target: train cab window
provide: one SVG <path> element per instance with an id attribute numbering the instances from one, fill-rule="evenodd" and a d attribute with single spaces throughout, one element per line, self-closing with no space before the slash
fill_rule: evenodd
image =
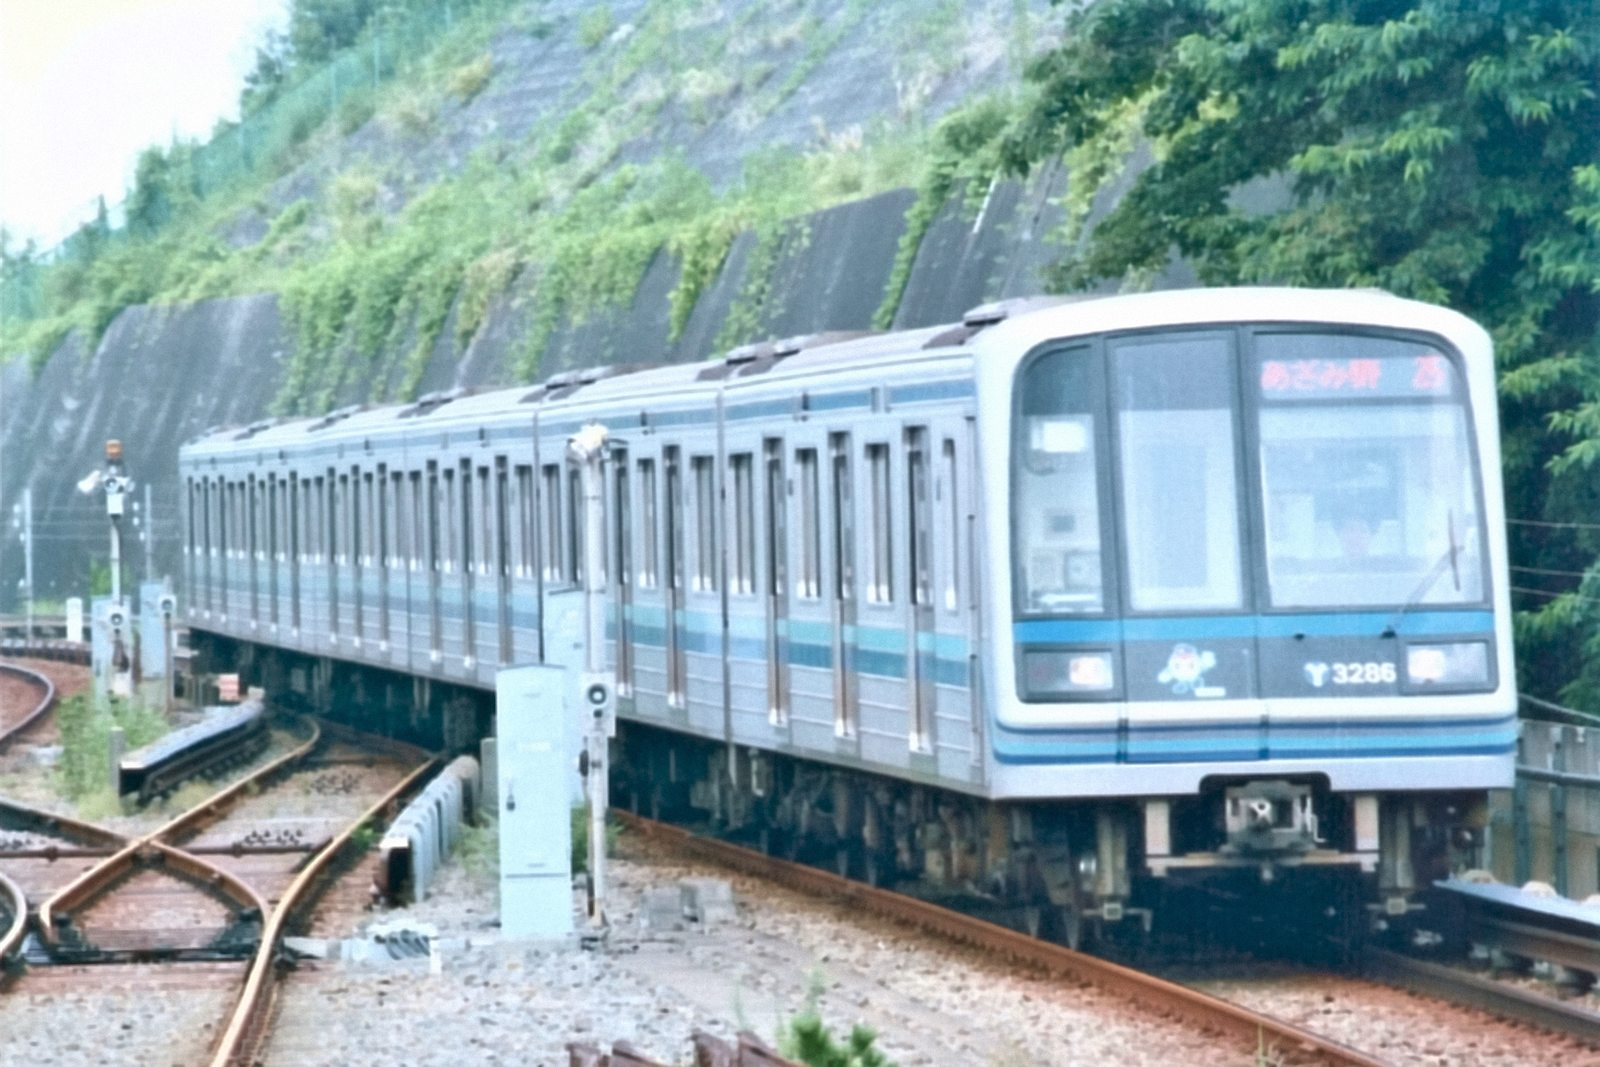
<path id="1" fill-rule="evenodd" d="M 695 497 L 696 566 L 692 585 L 696 591 L 712 592 L 717 589 L 717 571 L 719 566 L 716 531 L 717 514 L 714 458 L 710 456 L 694 456 L 691 460 Z"/>
<path id="2" fill-rule="evenodd" d="M 867 600 L 876 603 L 891 603 L 893 599 L 892 509 L 889 448 L 887 444 L 867 444 L 865 450 L 868 480 L 871 553 L 868 561 Z"/>
<path id="3" fill-rule="evenodd" d="M 640 459 L 638 463 L 639 486 L 642 513 L 640 526 L 641 548 L 639 559 L 638 583 L 641 588 L 654 588 L 658 586 L 659 564 L 659 534 L 656 467 L 654 459 Z"/>
<path id="4" fill-rule="evenodd" d="M 1254 340 L 1266 560 L 1271 603 L 1276 607 L 1332 607 L 1478 603 L 1485 597 L 1483 539 L 1463 386 L 1454 360 L 1429 343 L 1396 337 L 1262 332 Z"/>
<path id="5" fill-rule="evenodd" d="M 1017 382 L 1017 422 L 1014 432 L 1013 531 L 1018 613 L 1043 615 L 1100 612 L 1106 609 L 1102 552 L 1101 434 L 1098 397 L 1102 394 L 1102 370 L 1090 347 L 1081 346 L 1044 352 L 1025 367 Z"/>
<path id="6" fill-rule="evenodd" d="M 747 596 L 756 591 L 756 531 L 755 470 L 754 461 L 749 452 L 742 452 L 737 455 L 728 457 L 728 470 L 733 482 L 733 572 L 729 580 L 729 592 Z"/>
<path id="7" fill-rule="evenodd" d="M 812 448 L 796 449 L 795 457 L 800 509 L 801 538 L 799 566 L 795 586 L 796 596 L 806 599 L 820 598 L 821 552 L 820 488 L 817 450 Z"/>
<path id="8" fill-rule="evenodd" d="M 1235 402 L 1237 383 L 1232 334 L 1198 336 L 1142 335 L 1114 342 L 1111 347 L 1120 467 L 1120 498 L 1131 608 L 1139 612 L 1236 608 L 1242 605 Z"/>

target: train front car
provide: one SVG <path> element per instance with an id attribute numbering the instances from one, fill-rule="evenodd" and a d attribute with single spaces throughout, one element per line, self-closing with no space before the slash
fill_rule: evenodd
<path id="1" fill-rule="evenodd" d="M 994 714 L 991 748 L 993 796 L 1014 805 L 1047 897 L 1068 921 L 1122 919 L 1164 884 L 1230 879 L 1294 888 L 1321 877 L 1392 917 L 1415 909 L 1415 892 L 1450 869 L 1477 864 L 1486 817 L 1486 790 L 1512 785 L 1516 721 L 1492 351 L 1484 331 L 1454 312 L 1377 293 L 1248 289 L 1154 294 L 1069 305 L 1004 322 L 975 341 L 986 440 L 1010 442 L 984 456 L 990 544 L 1010 546 L 1009 566 L 997 563 L 992 587 Z M 1285 899 L 1326 900 L 1330 884 Z"/>

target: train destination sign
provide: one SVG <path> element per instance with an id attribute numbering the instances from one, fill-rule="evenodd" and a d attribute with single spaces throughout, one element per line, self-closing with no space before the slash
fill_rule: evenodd
<path id="1" fill-rule="evenodd" d="M 1438 352 L 1400 357 L 1320 359 L 1266 359 L 1261 361 L 1259 383 L 1263 399 L 1285 401 L 1330 399 L 1360 396 L 1384 398 L 1426 397 L 1448 397 L 1451 393 L 1454 373 L 1447 358 Z"/>

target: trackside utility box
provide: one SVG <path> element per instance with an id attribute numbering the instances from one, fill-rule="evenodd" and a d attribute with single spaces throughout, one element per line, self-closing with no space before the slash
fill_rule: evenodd
<path id="1" fill-rule="evenodd" d="M 501 928 L 504 937 L 557 938 L 572 933 L 574 908 L 571 869 L 571 781 L 577 774 L 568 737 L 572 709 L 567 705 L 571 684 L 566 668 L 530 665 L 502 670 L 496 675 L 496 715 Z"/>

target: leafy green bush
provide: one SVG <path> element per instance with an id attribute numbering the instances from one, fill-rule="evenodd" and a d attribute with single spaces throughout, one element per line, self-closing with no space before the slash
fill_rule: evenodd
<path id="1" fill-rule="evenodd" d="M 778 1050 L 780 1055 L 813 1067 L 896 1067 L 883 1052 L 875 1047 L 877 1033 L 864 1025 L 856 1024 L 842 1044 L 835 1038 L 821 1018 L 819 1003 L 824 987 L 824 978 L 820 972 L 813 972 L 808 979 L 805 1006 L 778 1031 Z"/>

